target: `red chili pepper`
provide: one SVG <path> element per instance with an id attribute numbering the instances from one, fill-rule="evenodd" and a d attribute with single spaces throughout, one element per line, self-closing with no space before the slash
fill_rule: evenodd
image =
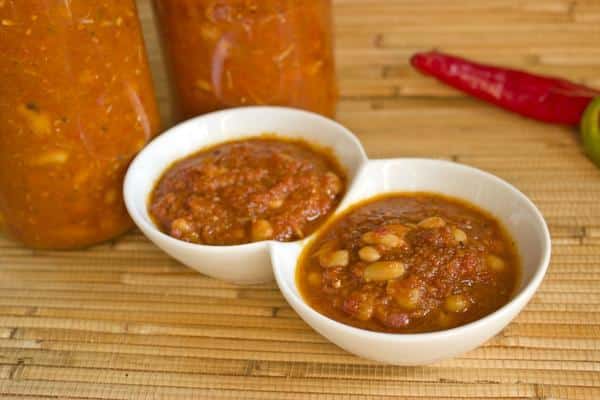
<path id="1" fill-rule="evenodd" d="M 587 106 L 593 98 L 600 95 L 600 91 L 557 78 L 534 75 L 519 70 L 509 69 L 475 63 L 461 58 L 434 51 L 423 53 L 417 53 L 411 59 L 411 64 L 420 71 L 433 76 L 447 84 L 474 96 L 519 114 L 539 120 L 552 123 L 575 125 L 579 123 Z"/>

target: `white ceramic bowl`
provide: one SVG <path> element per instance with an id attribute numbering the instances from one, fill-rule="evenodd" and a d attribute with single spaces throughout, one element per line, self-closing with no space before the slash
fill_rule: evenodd
<path id="1" fill-rule="evenodd" d="M 353 134 L 338 123 L 313 113 L 282 107 L 246 107 L 216 112 L 191 119 L 168 130 L 148 144 L 131 163 L 126 175 L 124 185 L 124 199 L 129 213 L 136 224 L 151 241 L 180 262 L 206 275 L 235 283 L 248 284 L 272 281 L 273 276 L 269 254 L 270 241 L 231 246 L 211 246 L 188 243 L 174 238 L 162 232 L 155 226 L 148 213 L 148 198 L 155 184 L 162 174 L 173 162 L 208 146 L 223 142 L 266 133 L 275 133 L 282 137 L 303 138 L 312 143 L 330 148 L 346 171 L 350 188 L 367 159 L 362 146 Z"/>
<path id="2" fill-rule="evenodd" d="M 295 278 L 297 260 L 303 249 L 314 239 L 315 235 L 300 242 L 271 244 L 271 254 L 274 272 L 279 287 L 288 302 L 309 325 L 332 342 L 352 353 L 370 359 L 400 365 L 413 365 L 424 364 L 455 356 L 478 346 L 502 330 L 523 308 L 532 297 L 545 275 L 550 259 L 550 236 L 545 222 L 541 214 L 529 199 L 508 183 L 488 173 L 452 162 L 422 159 L 391 159 L 370 161 L 364 165 L 354 185 L 338 208 L 337 215 L 356 202 L 386 192 L 426 191 L 444 194 L 464 199 L 490 212 L 502 222 L 516 242 L 523 268 L 520 286 L 509 303 L 488 316 L 463 326 L 438 332 L 414 334 L 392 334 L 367 331 L 339 323 L 319 313 L 306 304 L 299 293 Z"/>
<path id="3" fill-rule="evenodd" d="M 543 217 L 530 200 L 512 186 L 498 178 L 477 169 L 445 161 L 418 159 L 367 160 L 361 145 L 352 133 L 337 123 L 312 113 L 279 107 L 248 107 L 218 112 L 191 119 L 168 130 L 149 144 L 133 161 L 126 175 L 124 186 L 125 203 L 133 220 L 149 239 L 166 252 L 186 265 L 212 277 L 238 283 L 257 283 L 272 280 L 274 274 L 281 291 L 289 303 L 310 326 L 337 345 L 362 357 L 394 364 L 409 365 L 423 364 L 454 356 L 476 347 L 499 332 L 515 317 L 531 298 L 541 282 L 549 264 L 550 254 L 550 236 Z M 172 238 L 158 230 L 148 215 L 148 199 L 151 191 L 164 170 L 173 162 L 210 145 L 273 131 L 281 136 L 298 137 L 332 149 L 348 174 L 348 191 L 334 215 L 338 214 L 358 201 L 387 192 L 428 191 L 449 195 L 467 200 L 492 213 L 502 222 L 516 242 L 521 257 L 523 272 L 519 289 L 510 302 L 495 312 L 479 320 L 460 327 L 438 332 L 418 334 L 387 334 L 362 330 L 336 322 L 315 311 L 303 301 L 295 281 L 296 263 L 303 249 L 315 237 L 315 233 L 302 241 L 283 243 L 269 241 L 233 246 L 209 246 L 189 243 Z"/>

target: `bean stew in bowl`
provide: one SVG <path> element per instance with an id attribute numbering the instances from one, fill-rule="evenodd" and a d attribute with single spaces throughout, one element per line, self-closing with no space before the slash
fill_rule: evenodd
<path id="1" fill-rule="evenodd" d="M 364 358 L 400 365 L 426 364 L 458 355 L 478 346 L 499 332 L 522 310 L 538 288 L 548 267 L 550 255 L 550 237 L 544 219 L 533 203 L 513 186 L 490 174 L 458 163 L 438 160 L 400 158 L 367 161 L 334 215 L 309 238 L 300 242 L 285 243 L 271 242 L 271 255 L 274 274 L 281 292 L 298 315 L 314 329 L 339 347 Z"/>
<path id="2" fill-rule="evenodd" d="M 125 178 L 124 197 L 129 213 L 136 224 L 149 239 L 166 252 L 184 264 L 211 277 L 242 284 L 262 283 L 274 279 L 270 259 L 270 242 L 294 242 L 309 236 L 336 210 L 367 161 L 363 148 L 355 136 L 340 124 L 314 113 L 282 107 L 245 107 L 216 112 L 193 118 L 177 125 L 162 134 L 145 147 L 132 163 Z"/>
<path id="3" fill-rule="evenodd" d="M 339 322 L 373 331 L 399 333 L 437 331 L 465 324 L 489 314 L 508 302 L 516 286 L 519 273 L 519 261 L 513 241 L 495 218 L 474 206 L 456 199 L 429 193 L 398 193 L 373 198 L 356 204 L 330 224 L 302 254 L 297 271 L 298 286 L 306 302 L 317 311 Z"/>
<path id="4" fill-rule="evenodd" d="M 302 239 L 316 229 L 335 208 L 344 194 L 345 186 L 345 176 L 341 166 L 329 151 L 302 140 L 292 140 L 266 134 L 259 136 L 220 144 L 204 149 L 175 163 L 167 169 L 153 190 L 150 201 L 150 213 L 159 227 L 172 237 L 189 242 L 212 245 L 233 245 L 266 240 L 288 241 Z"/>

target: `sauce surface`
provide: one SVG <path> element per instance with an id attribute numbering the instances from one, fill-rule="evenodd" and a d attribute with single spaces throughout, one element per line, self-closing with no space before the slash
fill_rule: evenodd
<path id="1" fill-rule="evenodd" d="M 300 257 L 296 274 L 297 284 L 306 302 L 317 311 L 341 323 L 368 330 L 395 333 L 412 333 L 442 330 L 466 324 L 493 312 L 508 302 L 518 282 L 520 267 L 515 245 L 497 221 L 487 213 L 463 201 L 431 193 L 399 193 L 370 199 L 353 207 L 326 227 Z"/>
<path id="2" fill-rule="evenodd" d="M 338 164 L 330 154 L 303 141 L 282 140 L 270 135 L 220 144 L 203 150 L 175 163 L 162 176 L 153 191 L 150 201 L 150 213 L 158 227 L 169 235 L 188 242 L 215 245 L 231 245 L 271 239 L 285 241 L 300 239 L 311 233 L 338 204 L 345 190 L 345 177 Z"/>
<path id="3" fill-rule="evenodd" d="M 0 221 L 4 217 L 5 228 L 15 238 L 32 247 L 47 248 L 67 248 L 80 247 L 112 238 L 133 226 L 122 200 L 123 176 L 132 158 L 159 129 L 159 118 L 142 36 L 134 0 L 58 1 L 6 0 L 0 2 L 0 138 Z"/>
<path id="4" fill-rule="evenodd" d="M 248 105 L 285 105 L 309 110 L 329 116 L 334 115 L 337 98 L 333 49 L 332 14 L 332 0 L 154 0 L 156 12 L 181 116 L 185 118 L 224 108 Z"/>

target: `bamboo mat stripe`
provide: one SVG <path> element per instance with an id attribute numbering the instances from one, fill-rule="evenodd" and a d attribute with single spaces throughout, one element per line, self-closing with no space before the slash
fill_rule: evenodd
<path id="1" fill-rule="evenodd" d="M 331 344 L 300 320 L 272 283 L 242 288 L 197 274 L 165 255 L 136 231 L 84 251 L 58 252 L 25 249 L 8 238 L 0 237 L 0 399 L 351 399 L 600 400 L 600 171 L 583 154 L 576 129 L 541 124 L 486 105 L 418 74 L 407 64 L 411 53 L 433 47 L 487 62 L 558 76 L 600 88 L 600 2 L 596 0 L 334 0 L 336 49 L 341 97 L 337 119 L 356 133 L 371 157 L 428 157 L 450 160 L 485 169 L 514 184 L 537 204 L 549 224 L 553 242 L 551 267 L 539 291 L 522 313 L 505 330 L 479 348 L 457 358 L 422 367 L 403 367 L 384 365 L 355 357 Z M 165 126 L 173 123 L 166 75 L 149 0 L 137 0 Z"/>

